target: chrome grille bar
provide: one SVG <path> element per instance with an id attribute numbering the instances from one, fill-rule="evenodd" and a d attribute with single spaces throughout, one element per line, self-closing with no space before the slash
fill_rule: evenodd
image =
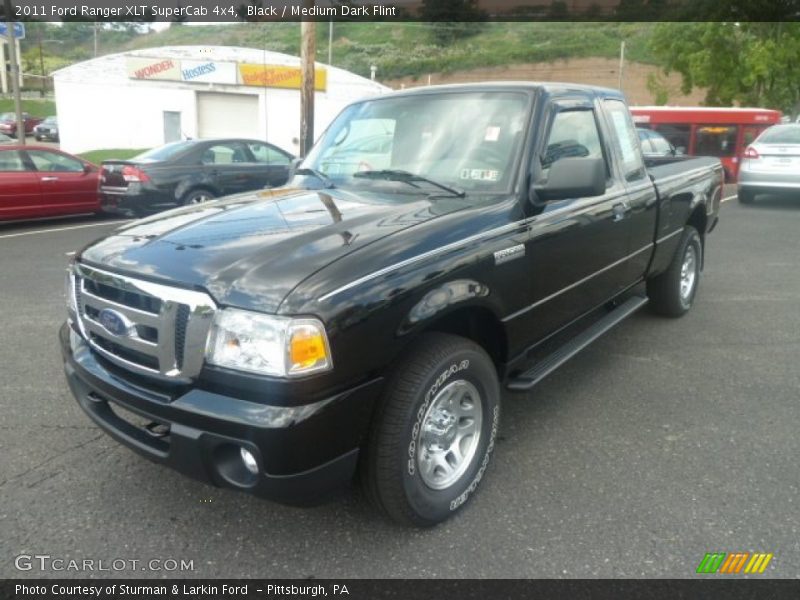
<path id="1" fill-rule="evenodd" d="M 212 299 L 206 293 L 167 286 L 113 273 L 76 263 L 73 268 L 78 312 L 76 321 L 83 336 L 96 352 L 113 363 L 136 373 L 171 381 L 188 382 L 199 374 L 203 366 L 205 345 L 216 307 Z M 98 316 L 104 310 L 112 311 L 127 326 L 123 332 L 109 330 Z M 98 295 L 105 290 L 110 296 L 124 296 L 123 301 L 145 306 L 155 303 L 159 308 L 157 314 Z M 157 342 L 141 338 L 138 332 L 139 326 L 155 330 Z M 92 290 L 87 289 L 87 280 L 105 287 L 91 286 Z"/>

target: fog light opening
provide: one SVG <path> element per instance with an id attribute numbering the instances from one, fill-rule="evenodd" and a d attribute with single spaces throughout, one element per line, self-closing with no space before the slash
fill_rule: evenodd
<path id="1" fill-rule="evenodd" d="M 243 463 L 246 469 L 252 474 L 257 475 L 259 471 L 258 464 L 254 455 L 244 447 L 240 447 L 240 455 Z"/>

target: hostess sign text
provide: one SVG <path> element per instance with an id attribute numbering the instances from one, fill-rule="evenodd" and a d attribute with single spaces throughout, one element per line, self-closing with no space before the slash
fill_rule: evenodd
<path id="1" fill-rule="evenodd" d="M 217 83 L 224 84 L 293 89 L 299 89 L 301 84 L 301 68 L 279 65 L 249 64 L 224 61 L 128 57 L 127 62 L 128 78 L 140 80 L 161 80 L 200 83 Z M 315 71 L 315 90 L 325 91 L 327 86 L 327 71 L 318 67 Z"/>

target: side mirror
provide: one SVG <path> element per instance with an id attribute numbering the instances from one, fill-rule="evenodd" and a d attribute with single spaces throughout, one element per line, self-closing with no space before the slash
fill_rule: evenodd
<path id="1" fill-rule="evenodd" d="M 531 186 L 529 197 L 534 204 L 540 204 L 552 201 L 573 198 L 591 197 L 603 195 L 606 190 L 606 169 L 604 159 L 597 156 L 597 158 L 567 158 L 559 160 L 553 163 L 549 170 L 547 181 L 543 183 L 535 183 Z"/>
<path id="2" fill-rule="evenodd" d="M 84 163 L 83 166 L 83 170 L 84 174 L 89 174 L 95 171 L 95 167 L 92 165 L 88 163 Z"/>

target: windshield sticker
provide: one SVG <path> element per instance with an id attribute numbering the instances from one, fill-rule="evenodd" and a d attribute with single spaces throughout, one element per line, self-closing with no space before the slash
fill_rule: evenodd
<path id="1" fill-rule="evenodd" d="M 494 142 L 498 141 L 500 133 L 500 127 L 496 126 L 488 126 L 486 130 L 485 136 L 484 140 L 488 142 Z"/>
<path id="2" fill-rule="evenodd" d="M 475 169 L 465 169 L 467 168 L 461 170 L 460 178 L 464 180 L 486 181 L 495 182 L 499 180 L 499 171 L 495 170 Z"/>

